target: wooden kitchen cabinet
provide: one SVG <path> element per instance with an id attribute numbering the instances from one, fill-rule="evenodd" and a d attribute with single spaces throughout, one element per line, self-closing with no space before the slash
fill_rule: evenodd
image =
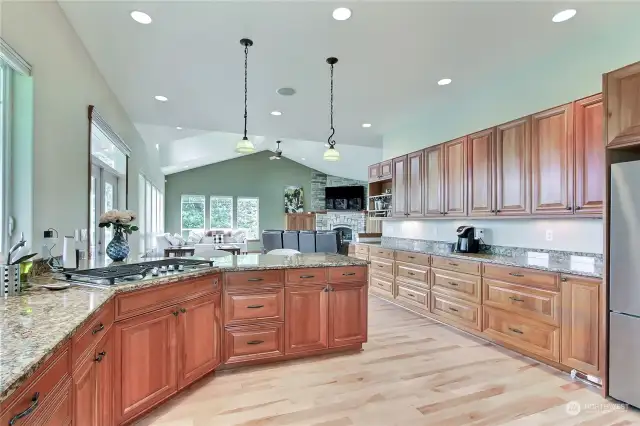
<path id="1" fill-rule="evenodd" d="M 370 182 L 374 182 L 380 180 L 380 164 L 378 163 L 376 164 L 370 165 L 368 168 L 368 181 Z"/>
<path id="2" fill-rule="evenodd" d="M 407 155 L 407 216 L 423 216 L 423 194 L 424 190 L 423 179 L 423 169 L 424 155 L 423 151 L 419 151 Z"/>
<path id="3" fill-rule="evenodd" d="M 497 126 L 496 137 L 496 207 L 496 215 L 525 215 L 531 212 L 530 204 L 531 200 L 531 174 L 530 165 L 531 143 L 531 121 L 528 117 Z"/>
<path id="4" fill-rule="evenodd" d="M 466 216 L 467 212 L 467 138 L 466 137 L 444 144 L 444 208 L 445 206 L 444 214 L 450 217 Z"/>
<path id="5" fill-rule="evenodd" d="M 440 216 L 444 215 L 444 205 L 443 200 L 444 188 L 443 169 L 444 153 L 443 145 L 438 145 L 424 150 L 424 177 L 423 181 L 424 189 L 424 216 Z"/>
<path id="6" fill-rule="evenodd" d="M 214 369 L 221 363 L 221 334 L 222 330 L 221 319 L 221 296 L 219 292 L 215 294 L 186 302 L 179 305 L 178 336 L 178 389 L 183 388 Z"/>
<path id="7" fill-rule="evenodd" d="M 367 287 L 365 283 L 359 284 L 331 284 L 329 294 L 329 319 L 328 324 L 329 346 L 330 348 L 363 343 L 367 341 Z"/>
<path id="8" fill-rule="evenodd" d="M 286 230 L 316 230 L 316 217 L 314 213 L 287 213 L 285 216 L 285 224 Z"/>
<path id="9" fill-rule="evenodd" d="M 404 217 L 408 216 L 407 207 L 407 199 L 408 179 L 407 170 L 408 172 L 407 161 L 408 157 L 406 155 L 401 157 L 395 158 L 392 161 L 392 188 L 393 193 L 392 208 L 392 216 L 397 217 Z"/>
<path id="10" fill-rule="evenodd" d="M 326 284 L 289 287 L 285 289 L 286 318 L 285 325 L 285 353 L 289 354 L 328 348 L 328 324 L 329 288 Z"/>
<path id="11" fill-rule="evenodd" d="M 387 180 L 392 178 L 392 164 L 391 160 L 387 160 L 380 163 L 374 164 L 369 166 L 369 182 L 373 182 L 381 180 Z"/>
<path id="12" fill-rule="evenodd" d="M 640 144 L 640 104 L 638 100 L 640 96 L 640 61 L 603 75 L 604 99 L 604 110 L 607 116 L 605 127 L 606 144 L 610 147 L 617 147 L 632 146 Z"/>
<path id="13" fill-rule="evenodd" d="M 545 111 L 541 112 L 532 116 L 532 213 L 537 214 L 573 214 L 573 104 L 567 104 Z"/>
<path id="14" fill-rule="evenodd" d="M 177 392 L 177 366 L 178 362 L 177 339 L 178 316 L 180 312 L 176 306 L 172 306 L 116 323 L 114 327 L 116 351 L 115 372 L 115 412 L 117 424 L 124 423 L 156 405 L 168 397 Z"/>
<path id="15" fill-rule="evenodd" d="M 495 215 L 495 198 L 496 194 L 495 183 L 495 159 L 496 129 L 492 128 L 468 136 L 468 190 L 469 194 L 468 201 L 469 216 L 484 216 Z"/>
<path id="16" fill-rule="evenodd" d="M 600 322 L 600 288 L 603 280 L 564 275 L 561 279 L 562 321 L 561 350 L 561 363 L 582 372 L 600 377 L 601 373 L 600 346 L 600 336 L 599 332 Z"/>
<path id="17" fill-rule="evenodd" d="M 603 125 L 604 115 L 602 93 L 574 102 L 575 132 L 575 183 L 574 214 L 602 214 L 604 193 L 605 155 L 605 146 L 603 142 Z"/>

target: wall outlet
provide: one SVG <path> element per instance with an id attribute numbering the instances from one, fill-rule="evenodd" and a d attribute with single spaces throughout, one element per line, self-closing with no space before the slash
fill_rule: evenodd
<path id="1" fill-rule="evenodd" d="M 483 239 L 484 239 L 484 229 L 480 228 L 474 228 L 474 237 L 476 240 Z"/>
<path id="2" fill-rule="evenodd" d="M 546 240 L 549 241 L 553 241 L 553 231 L 551 230 L 546 230 Z"/>

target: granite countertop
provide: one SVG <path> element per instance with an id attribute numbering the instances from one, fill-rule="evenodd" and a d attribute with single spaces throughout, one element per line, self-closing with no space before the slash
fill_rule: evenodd
<path id="1" fill-rule="evenodd" d="M 520 267 L 545 271 L 597 278 L 602 278 L 604 266 L 602 260 L 594 257 L 589 257 L 578 255 L 559 256 L 546 253 L 542 251 L 528 251 L 524 249 L 515 250 L 518 254 L 466 253 L 457 253 L 450 250 L 439 248 L 419 250 L 408 247 L 395 247 L 379 243 L 359 243 L 393 250 L 414 252 L 461 259 L 482 261 L 482 262 L 502 265 Z"/>
<path id="2" fill-rule="evenodd" d="M 310 253 L 293 256 L 265 255 L 253 254 L 215 258 L 213 266 L 190 272 L 176 272 L 154 277 L 150 275 L 142 279 L 111 287 L 106 285 L 91 286 L 72 283 L 70 288 L 59 291 L 50 291 L 37 286 L 40 284 L 66 282 L 62 273 L 32 279 L 33 287 L 20 296 L 0 298 L 0 402 L 4 400 L 15 390 L 96 311 L 116 294 L 175 282 L 225 271 L 232 272 L 236 271 L 349 266 L 366 266 L 369 262 L 341 255 L 322 253 Z M 110 260 L 101 259 L 96 261 L 85 261 L 81 268 L 103 267 L 112 264 Z M 145 258 L 130 260 L 124 263 L 132 264 L 158 259 Z"/>

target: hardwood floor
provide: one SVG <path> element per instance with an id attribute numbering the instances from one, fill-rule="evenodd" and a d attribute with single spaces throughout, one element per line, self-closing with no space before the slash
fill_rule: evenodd
<path id="1" fill-rule="evenodd" d="M 609 426 L 640 425 L 640 412 L 617 407 L 613 402 L 603 399 L 595 388 L 574 381 L 566 374 L 405 310 L 370 296 L 369 341 L 362 352 L 348 355 L 329 356 L 222 372 L 204 379 L 139 422 L 138 426 L 223 426 L 230 425 L 263 426 L 297 425 L 336 426 L 360 425 L 371 426 L 454 425 Z M 580 413 L 570 414 L 566 403 L 575 401 Z"/>

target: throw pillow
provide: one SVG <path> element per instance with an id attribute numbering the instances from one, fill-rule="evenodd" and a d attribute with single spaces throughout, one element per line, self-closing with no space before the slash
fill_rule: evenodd
<path id="1" fill-rule="evenodd" d="M 222 244 L 224 241 L 224 234 L 216 234 L 212 237 L 214 240 L 214 244 Z"/>
<path id="2" fill-rule="evenodd" d="M 179 245 L 179 240 L 173 236 L 171 235 L 165 235 L 165 237 L 168 242 L 171 246 L 175 246 Z"/>
<path id="3" fill-rule="evenodd" d="M 238 229 L 238 230 L 233 231 L 229 240 L 229 242 L 236 243 L 242 243 L 245 241 L 246 237 L 246 232 L 243 230 Z"/>
<path id="4" fill-rule="evenodd" d="M 185 240 L 180 234 L 176 233 L 172 236 L 178 241 L 178 244 L 177 245 L 181 246 L 185 244 Z"/>
<path id="5" fill-rule="evenodd" d="M 203 238 L 203 233 L 199 231 L 190 231 L 188 236 L 187 241 L 190 244 L 196 244 L 200 243 Z"/>

